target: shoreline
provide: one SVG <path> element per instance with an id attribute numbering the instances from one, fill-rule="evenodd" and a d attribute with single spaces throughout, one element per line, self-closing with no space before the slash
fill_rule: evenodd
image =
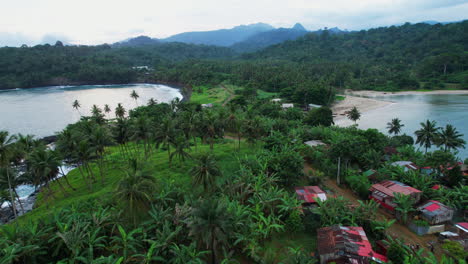
<path id="1" fill-rule="evenodd" d="M 372 97 L 377 96 L 384 96 L 405 95 L 442 95 L 446 94 L 451 95 L 461 95 L 468 94 L 468 90 L 444 90 L 422 91 L 412 91 L 390 92 L 379 91 L 361 90 L 353 91 L 355 90 L 345 90 L 345 95 L 358 96 Z"/>
<path id="2" fill-rule="evenodd" d="M 394 102 L 382 100 L 377 100 L 375 99 L 356 96 L 345 94 L 345 99 L 341 101 L 336 102 L 331 108 L 332 112 L 333 112 L 335 125 L 343 125 L 344 121 L 348 120 L 346 113 L 355 107 L 363 114 L 370 111 L 385 107 L 389 105 L 394 104 Z"/>

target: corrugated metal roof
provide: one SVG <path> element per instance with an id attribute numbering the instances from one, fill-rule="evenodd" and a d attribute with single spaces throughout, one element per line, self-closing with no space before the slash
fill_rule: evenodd
<path id="1" fill-rule="evenodd" d="M 336 225 L 334 226 L 321 228 L 317 230 L 318 236 L 318 251 L 320 255 L 331 254 L 339 256 L 347 256 L 350 260 L 353 259 L 357 260 L 361 257 L 369 258 L 370 259 L 374 258 L 379 261 L 387 261 L 386 257 L 373 251 L 372 247 L 362 227 L 344 227 Z M 362 263 L 361 261 L 356 263 Z"/>
<path id="2" fill-rule="evenodd" d="M 371 186 L 370 191 L 374 191 L 376 190 L 388 196 L 393 197 L 394 197 L 394 193 L 399 193 L 407 195 L 409 195 L 413 193 L 420 193 L 421 191 L 409 186 L 397 181 L 391 181 L 387 180 L 380 183 L 375 184 Z"/>
<path id="3" fill-rule="evenodd" d="M 325 200 L 326 200 L 326 195 L 324 191 L 317 186 L 306 186 L 302 187 L 296 187 L 295 189 L 298 200 L 302 200 L 307 203 L 316 203 L 316 199 Z"/>

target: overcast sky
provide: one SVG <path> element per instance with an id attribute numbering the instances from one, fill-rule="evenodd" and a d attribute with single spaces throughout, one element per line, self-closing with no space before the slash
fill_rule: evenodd
<path id="1" fill-rule="evenodd" d="M 237 25 L 261 22 L 268 23 L 276 27 L 290 27 L 297 22 L 301 22 L 309 31 L 325 27 L 338 27 L 342 29 L 356 30 L 409 22 L 417 22 L 429 20 L 444 21 L 455 21 L 468 19 L 468 0 L 12 0 L 0 0 L 0 46 L 17 46 L 25 43 L 29 45 L 46 42 L 54 43 L 56 39 L 75 44 L 92 44 L 111 43 L 131 37 L 142 35 L 160 38 L 187 31 L 199 31 L 233 27 Z"/>

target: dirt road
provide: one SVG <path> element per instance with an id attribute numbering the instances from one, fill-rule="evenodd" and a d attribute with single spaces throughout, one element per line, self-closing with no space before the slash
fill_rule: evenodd
<path id="1" fill-rule="evenodd" d="M 418 244 L 422 247 L 424 247 L 429 250 L 428 243 L 431 242 L 437 241 L 437 237 L 434 235 L 428 235 L 420 236 L 416 234 L 411 231 L 405 226 L 399 223 L 400 222 L 395 222 L 387 231 L 392 237 L 397 238 L 404 240 L 406 244 L 410 244 L 414 245 Z M 350 189 L 338 186 L 334 180 L 327 178 L 323 184 L 329 189 L 337 196 L 342 196 L 349 200 L 353 204 L 357 205 L 359 199 Z M 380 208 L 378 212 L 378 221 L 386 220 L 388 221 L 396 218 L 392 215 Z M 309 164 L 305 163 L 304 166 L 304 172 L 306 173 L 312 169 Z M 435 243 L 436 247 L 435 246 L 436 254 L 441 252 L 438 244 Z"/>

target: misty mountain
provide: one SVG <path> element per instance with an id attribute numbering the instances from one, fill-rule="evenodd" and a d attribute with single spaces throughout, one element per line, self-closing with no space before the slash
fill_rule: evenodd
<path id="1" fill-rule="evenodd" d="M 280 43 L 289 40 L 293 40 L 304 35 L 308 33 L 308 32 L 301 24 L 297 23 L 291 28 L 280 28 L 258 33 L 250 37 L 245 40 L 238 42 L 231 46 L 231 48 L 238 52 L 251 52 L 259 50 L 268 46 Z"/>
<path id="2" fill-rule="evenodd" d="M 137 36 L 139 37 L 132 38 L 119 42 L 113 44 L 113 46 L 122 47 L 138 46 L 149 45 L 159 44 L 161 43 L 160 40 L 159 40 L 155 38 L 151 38 L 147 36 Z"/>
<path id="3" fill-rule="evenodd" d="M 340 34 L 349 33 L 348 31 L 344 31 L 336 27 L 327 29 L 329 28 L 322 29 L 315 31 L 307 31 L 300 23 L 296 23 L 292 28 L 281 28 L 265 32 L 259 33 L 241 42 L 239 42 L 231 46 L 231 48 L 238 52 L 244 53 L 245 52 L 252 52 L 257 51 L 272 45 L 279 44 L 286 41 L 291 40 L 295 40 L 309 33 L 314 34 L 322 34 L 326 30 L 332 35 L 336 34 Z"/>
<path id="4" fill-rule="evenodd" d="M 196 44 L 212 45 L 221 46 L 230 46 L 235 43 L 242 41 L 256 34 L 274 29 L 274 27 L 264 23 L 256 23 L 258 24 L 243 25 L 239 26 L 229 29 L 223 29 L 210 31 L 190 32 L 181 33 L 161 40 L 167 42 L 178 42 Z"/>

